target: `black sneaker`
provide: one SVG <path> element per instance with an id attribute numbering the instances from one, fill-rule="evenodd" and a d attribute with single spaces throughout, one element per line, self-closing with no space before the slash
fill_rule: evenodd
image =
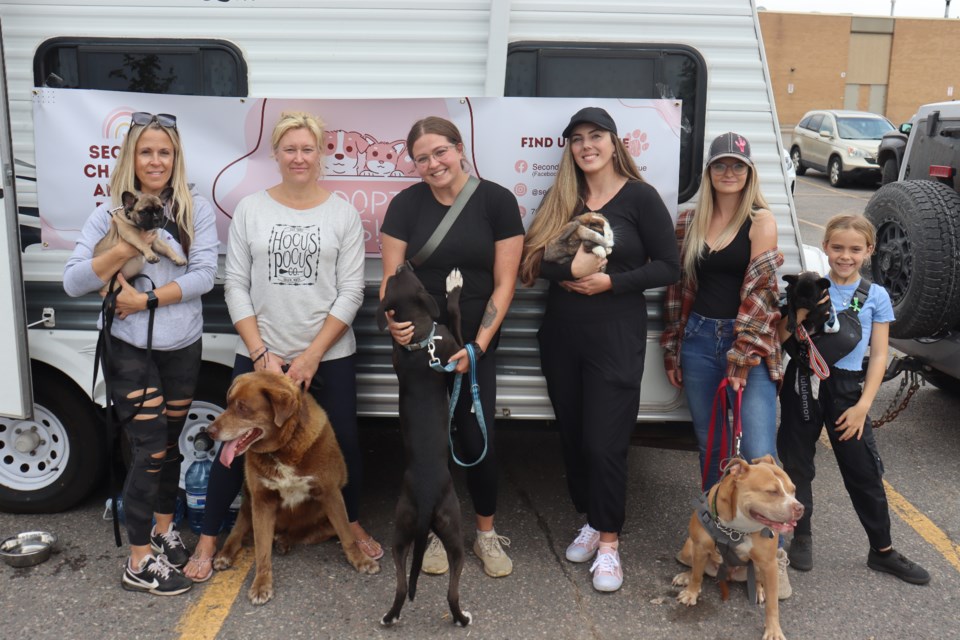
<path id="1" fill-rule="evenodd" d="M 182 594 L 192 588 L 194 582 L 185 576 L 176 568 L 171 565 L 163 555 L 157 556 L 148 555 L 141 561 L 137 572 L 132 570 L 128 560 L 121 582 L 123 588 L 129 591 L 142 591 L 157 595 L 169 596 Z"/>
<path id="2" fill-rule="evenodd" d="M 788 551 L 787 556 L 789 560 L 789 565 L 796 570 L 805 571 L 810 571 L 813 567 L 812 535 L 806 534 L 796 534 L 793 538 Z"/>
<path id="3" fill-rule="evenodd" d="M 892 574 L 906 582 L 920 585 L 928 583 L 930 579 L 930 573 L 895 550 L 885 554 L 881 554 L 871 549 L 868 555 L 867 566 L 873 570 Z"/>
<path id="4" fill-rule="evenodd" d="M 182 568 L 189 561 L 189 555 L 177 529 L 172 522 L 167 531 L 160 533 L 157 532 L 156 525 L 151 531 L 150 540 L 153 553 L 157 555 L 164 555 L 169 564 L 177 568 Z"/>

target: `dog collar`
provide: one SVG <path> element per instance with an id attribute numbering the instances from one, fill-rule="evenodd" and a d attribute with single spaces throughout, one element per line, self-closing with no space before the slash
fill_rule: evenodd
<path id="1" fill-rule="evenodd" d="M 421 341 L 416 343 L 411 343 L 404 345 L 400 345 L 403 349 L 410 351 L 416 351 L 428 348 L 433 342 L 435 338 L 436 324 L 434 321 L 427 337 Z"/>

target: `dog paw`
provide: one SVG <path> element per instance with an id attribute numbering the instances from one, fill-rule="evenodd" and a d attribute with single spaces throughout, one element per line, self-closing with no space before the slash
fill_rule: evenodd
<path id="1" fill-rule="evenodd" d="M 379 573 L 381 569 L 379 562 L 373 560 L 368 558 L 365 562 L 362 562 L 357 565 L 356 568 L 358 572 L 367 574 L 371 575 Z"/>
<path id="2" fill-rule="evenodd" d="M 691 577 L 691 571 L 685 571 L 674 576 L 672 582 L 673 586 L 685 587 L 690 583 Z"/>
<path id="3" fill-rule="evenodd" d="M 695 606 L 697 603 L 699 595 L 699 592 L 694 592 L 685 589 L 677 595 L 677 600 L 681 603 L 688 606 Z"/>
<path id="4" fill-rule="evenodd" d="M 159 262 L 160 258 L 155 254 L 148 254 L 150 255 L 145 255 L 145 258 L 148 263 L 155 264 Z"/>
<path id="5" fill-rule="evenodd" d="M 213 567 L 218 571 L 229 569 L 232 565 L 232 558 L 223 557 L 222 553 L 217 555 L 213 562 Z"/>
<path id="6" fill-rule="evenodd" d="M 455 289 L 463 286 L 463 278 L 459 269 L 454 268 L 448 275 L 446 279 L 446 291 L 448 295 Z"/>
<path id="7" fill-rule="evenodd" d="M 467 611 L 462 611 L 464 619 L 463 623 L 459 620 L 455 621 L 456 626 L 460 626 L 465 627 L 469 625 L 472 621 L 472 615 Z"/>
<path id="8" fill-rule="evenodd" d="M 248 592 L 248 598 L 253 605 L 263 605 L 270 601 L 273 597 L 273 591 L 272 584 L 266 583 L 262 584 L 256 579 Z"/>
<path id="9" fill-rule="evenodd" d="M 400 620 L 401 616 L 399 614 L 394 617 L 389 613 L 381 618 L 380 623 L 383 626 L 391 626 Z"/>
<path id="10" fill-rule="evenodd" d="M 288 554 L 291 548 L 290 540 L 285 536 L 279 536 L 275 536 L 274 541 L 273 547 L 275 552 L 279 555 L 283 556 Z"/>
<path id="11" fill-rule="evenodd" d="M 787 640 L 781 629 L 778 625 L 773 625 L 769 628 L 765 628 L 763 636 L 763 640 Z"/>
<path id="12" fill-rule="evenodd" d="M 758 580 L 756 587 L 756 604 L 764 604 L 766 600 L 766 596 L 764 587 Z"/>
<path id="13" fill-rule="evenodd" d="M 185 258 L 178 256 L 173 256 L 175 257 L 171 260 L 178 266 L 183 266 L 187 264 L 187 260 Z"/>

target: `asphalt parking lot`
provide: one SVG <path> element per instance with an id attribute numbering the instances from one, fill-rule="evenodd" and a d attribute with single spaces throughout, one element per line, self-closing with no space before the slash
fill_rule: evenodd
<path id="1" fill-rule="evenodd" d="M 364 577 L 351 570 L 335 542 L 298 548 L 274 561 L 275 600 L 255 608 L 244 595 L 251 581 L 250 560 L 179 597 L 161 598 L 122 591 L 119 581 L 126 552 L 113 546 L 111 523 L 102 520 L 104 493 L 63 514 L 22 516 L 0 513 L 0 535 L 41 528 L 57 532 L 64 549 L 42 565 L 24 570 L 0 565 L 0 638 L 184 638 L 261 639 L 316 638 L 760 638 L 764 609 L 748 602 L 743 587 L 735 585 L 725 603 L 715 582 L 707 580 L 700 603 L 691 609 L 677 603 L 671 579 L 681 568 L 672 558 L 682 542 L 697 484 L 696 453 L 639 446 L 631 448 L 628 516 L 621 542 L 626 584 L 617 594 L 600 594 L 591 589 L 587 565 L 569 564 L 562 554 L 581 524 L 568 501 L 557 434 L 542 425 L 511 423 L 498 427 L 496 438 L 500 462 L 500 501 L 497 530 L 510 538 L 515 572 L 504 579 L 488 579 L 470 551 L 461 584 L 462 605 L 474 615 L 474 624 L 465 629 L 452 626 L 445 602 L 446 577 L 422 576 L 416 600 L 405 606 L 400 624 L 385 630 L 377 622 L 391 604 L 395 581 L 389 549 L 378 575 Z M 956 424 L 960 398 L 923 386 L 900 417 L 877 432 L 878 444 L 885 464 L 895 547 L 931 571 L 931 584 L 917 587 L 866 568 L 867 541 L 848 499 L 828 446 L 819 446 L 814 518 L 815 568 L 807 574 L 789 570 L 794 593 L 779 609 L 786 637 L 842 640 L 957 637 L 956 614 L 960 597 L 960 434 Z M 383 543 L 389 544 L 401 465 L 401 446 L 396 421 L 367 421 L 361 431 L 366 471 L 362 520 L 369 531 Z M 831 189 L 822 175 L 812 172 L 798 179 L 795 197 L 805 242 L 819 245 L 824 221 L 836 212 L 861 212 L 874 188 Z M 872 414 L 880 415 L 896 394 L 896 381 L 883 386 Z M 473 541 L 472 512 L 464 509 L 467 548 Z M 467 505 L 462 473 L 456 475 L 461 502 Z M 196 538 L 187 532 L 185 539 L 190 546 Z"/>

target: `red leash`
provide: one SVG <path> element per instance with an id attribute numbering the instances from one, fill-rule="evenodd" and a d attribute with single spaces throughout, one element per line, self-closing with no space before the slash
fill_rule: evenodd
<path id="1" fill-rule="evenodd" d="M 802 323 L 797 324 L 796 333 L 799 340 L 807 343 L 809 349 L 810 363 L 810 368 L 819 379 L 824 380 L 830 376 L 830 370 L 828 365 L 816 347 Z"/>
<path id="2" fill-rule="evenodd" d="M 729 384 L 728 379 L 724 378 L 717 389 L 712 406 L 712 418 L 707 440 L 705 460 L 702 472 L 702 490 L 707 491 L 706 483 L 711 461 L 714 439 L 719 423 L 721 448 L 720 453 L 720 471 L 723 472 L 732 457 L 740 457 L 740 444 L 742 433 L 741 411 L 743 388 L 739 388 L 736 393 L 733 409 L 733 422 L 730 437 L 727 433 L 728 423 L 728 405 L 726 389 Z M 730 441 L 733 441 L 733 450 L 731 455 Z M 718 408 L 721 416 L 718 419 Z"/>

